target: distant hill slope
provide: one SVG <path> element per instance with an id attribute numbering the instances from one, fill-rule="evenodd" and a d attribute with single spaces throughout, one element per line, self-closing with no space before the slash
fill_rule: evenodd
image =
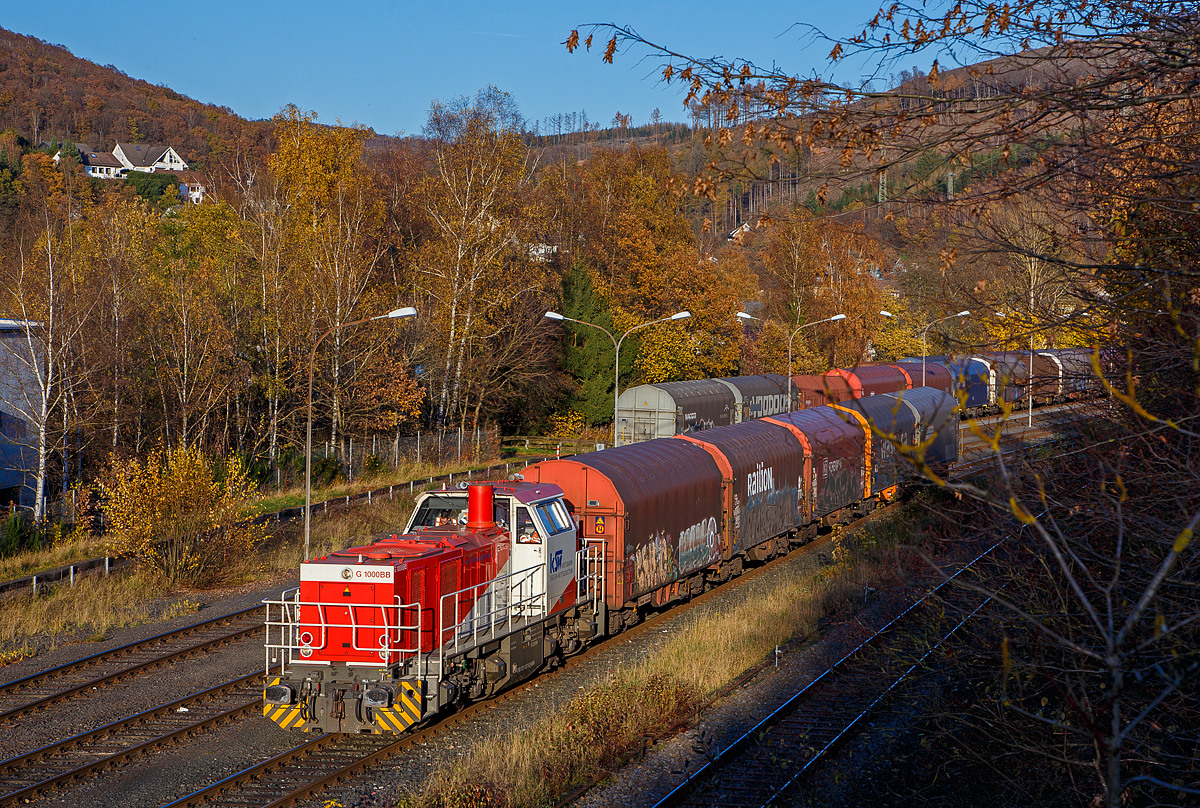
<path id="1" fill-rule="evenodd" d="M 0 28 L 0 130 L 11 129 L 34 142 L 68 140 L 108 150 L 118 141 L 170 144 L 196 169 L 211 169 L 220 155 L 238 153 L 263 158 L 270 151 L 272 124 L 262 121 L 247 121 L 226 108 L 202 103 L 167 88 L 129 77 L 112 65 L 102 67 L 71 54 L 66 48 Z"/>

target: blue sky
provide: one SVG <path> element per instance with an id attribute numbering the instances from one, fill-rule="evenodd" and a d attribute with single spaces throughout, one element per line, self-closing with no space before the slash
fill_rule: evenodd
<path id="1" fill-rule="evenodd" d="M 65 46 L 76 55 L 209 103 L 224 105 L 246 118 L 268 118 L 289 102 L 318 113 L 322 121 L 360 122 L 383 134 L 419 134 L 431 99 L 470 95 L 489 83 L 513 94 L 527 119 L 540 119 L 559 112 L 586 110 L 590 120 L 608 123 L 616 111 L 632 115 L 635 124 L 645 123 L 656 107 L 666 120 L 685 120 L 681 92 L 657 82 L 657 62 L 641 61 L 637 51 L 622 55 L 613 66 L 602 63 L 598 53 L 568 55 L 562 43 L 572 28 L 594 21 L 631 25 L 647 38 L 695 56 L 745 57 L 801 74 L 827 69 L 828 44 L 811 45 L 794 23 L 809 23 L 831 34 L 854 34 L 879 6 L 869 0 L 816 3 L 762 2 L 742 7 L 705 0 L 688 4 L 625 2 L 564 4 L 547 2 L 485 3 L 339 2 L 230 0 L 190 3 L 162 0 L 129 13 L 101 4 L 64 0 L 56 3 L 13 3 L 0 16 L 0 26 Z"/>

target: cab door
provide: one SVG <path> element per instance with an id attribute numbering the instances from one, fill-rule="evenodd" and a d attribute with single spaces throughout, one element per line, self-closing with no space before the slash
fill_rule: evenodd
<path id="1" fill-rule="evenodd" d="M 512 558 L 511 601 L 515 613 L 525 615 L 544 614 L 545 574 L 545 548 L 546 536 L 534 519 L 531 509 L 519 503 L 516 508 L 511 551 Z"/>

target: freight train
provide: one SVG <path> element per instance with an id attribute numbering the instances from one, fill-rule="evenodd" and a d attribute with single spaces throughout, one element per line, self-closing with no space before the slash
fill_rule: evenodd
<path id="1" fill-rule="evenodd" d="M 920 387 L 931 387 L 965 397 L 963 416 L 973 416 L 999 412 L 1001 400 L 1019 408 L 1032 396 L 1034 406 L 1070 400 L 1094 392 L 1098 386 L 1089 361 L 1094 349 L 1074 348 L 1025 352 L 989 352 L 951 356 L 909 357 L 893 363 L 865 364 L 852 368 L 840 368 L 816 375 L 793 375 L 789 388 L 788 377 L 776 374 L 638 385 L 625 390 L 618 398 L 616 446 L 695 432 L 787 412 Z M 1112 365 L 1113 357 L 1102 351 L 1103 364 Z"/>
<path id="2" fill-rule="evenodd" d="M 532 465 L 512 479 L 423 493 L 403 530 L 368 544 L 302 562 L 299 586 L 267 602 L 265 715 L 285 729 L 314 732 L 398 733 L 464 702 L 484 698 L 556 665 L 600 638 L 641 622 L 647 611 L 684 600 L 815 537 L 822 527 L 847 523 L 891 499 L 914 473 L 896 447 L 918 447 L 931 468 L 944 471 L 959 455 L 958 401 L 943 390 L 918 387 L 792 412 Z"/>

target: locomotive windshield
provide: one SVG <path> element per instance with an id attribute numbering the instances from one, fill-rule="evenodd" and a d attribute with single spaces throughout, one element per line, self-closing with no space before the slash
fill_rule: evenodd
<path id="1" fill-rule="evenodd" d="M 443 526 L 455 526 L 466 525 L 468 519 L 467 506 L 467 495 L 463 494 L 439 494 L 431 495 L 422 500 L 408 528 L 411 531 Z M 507 529 L 509 524 L 509 499 L 505 497 L 496 497 L 494 504 L 494 521 L 501 527 Z"/>
<path id="2" fill-rule="evenodd" d="M 436 495 L 430 496 L 423 500 L 410 526 L 410 530 L 448 525 L 466 524 L 467 518 L 467 496 L 463 495 Z"/>

